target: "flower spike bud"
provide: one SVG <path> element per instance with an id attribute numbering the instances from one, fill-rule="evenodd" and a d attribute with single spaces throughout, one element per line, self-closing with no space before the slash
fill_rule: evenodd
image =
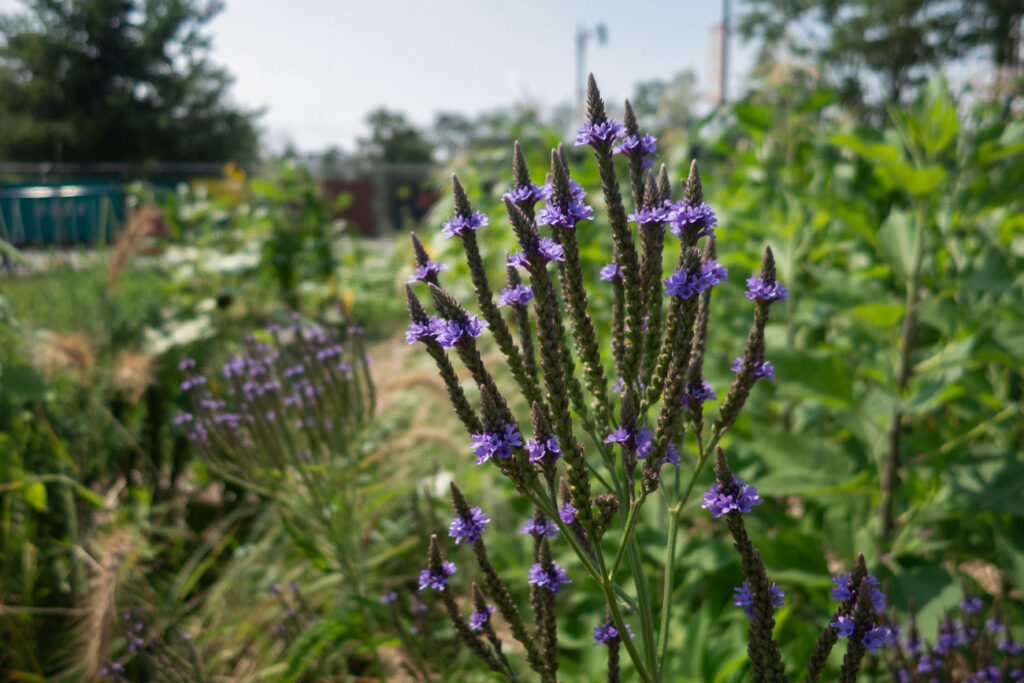
<path id="1" fill-rule="evenodd" d="M 514 188 L 530 187 L 531 180 L 528 166 L 519 141 L 514 142 L 513 159 L 513 168 Z"/>
<path id="2" fill-rule="evenodd" d="M 464 495 L 455 483 L 451 481 L 450 486 L 450 494 L 455 512 L 460 516 L 467 517 L 471 515 L 470 506 Z"/>
<path id="3" fill-rule="evenodd" d="M 861 663 L 866 653 L 867 647 L 864 642 L 864 636 L 872 626 L 872 611 L 871 588 L 866 575 L 858 585 L 856 601 L 853 616 L 853 631 L 850 636 L 839 679 L 840 683 L 855 683 Z"/>
<path id="4" fill-rule="evenodd" d="M 658 195 L 657 202 L 666 202 L 671 200 L 671 184 L 669 180 L 666 164 L 662 163 L 660 166 L 657 179 Z"/>
<path id="5" fill-rule="evenodd" d="M 761 271 L 761 277 L 766 285 L 771 285 L 775 283 L 777 277 L 774 256 L 770 246 L 766 246 L 762 260 Z"/>
<path id="6" fill-rule="evenodd" d="M 587 93 L 587 118 L 592 122 L 596 124 L 604 122 L 607 118 L 606 110 L 593 74 L 588 74 Z"/>
<path id="7" fill-rule="evenodd" d="M 691 206 L 697 206 L 704 202 L 701 181 L 697 161 L 692 159 L 688 178 L 684 183 L 684 202 Z"/>
<path id="8" fill-rule="evenodd" d="M 568 166 L 564 162 L 558 150 L 554 149 L 551 152 L 551 171 L 552 199 L 557 203 L 561 205 L 566 205 L 572 200 L 569 178 Z"/>
<path id="9" fill-rule="evenodd" d="M 430 258 L 425 249 L 422 243 L 414 232 L 411 232 L 410 234 L 416 260 L 417 266 L 423 266 L 430 262 Z"/>
<path id="10" fill-rule="evenodd" d="M 414 323 L 421 324 L 426 324 L 430 318 L 410 285 L 406 284 L 405 288 L 406 292 L 407 306 L 409 311 L 410 317 Z"/>
<path id="11" fill-rule="evenodd" d="M 624 106 L 623 123 L 625 127 L 627 135 L 632 136 L 639 135 L 639 125 L 634 111 L 628 98 L 626 98 Z"/>
<path id="12" fill-rule="evenodd" d="M 456 215 L 467 219 L 473 215 L 471 205 L 464 189 L 455 174 L 452 174 L 452 187 L 454 211 Z"/>
<path id="13" fill-rule="evenodd" d="M 621 428 L 631 431 L 635 430 L 638 414 L 638 401 L 636 391 L 633 386 L 627 386 L 623 395 L 620 416 L 621 424 Z"/>
<path id="14" fill-rule="evenodd" d="M 450 294 L 439 286 L 430 283 L 428 286 L 433 301 L 441 316 L 447 320 L 462 321 L 468 318 L 468 313 L 464 307 Z"/>
<path id="15" fill-rule="evenodd" d="M 644 201 L 644 205 L 648 208 L 654 208 L 660 204 L 658 193 L 657 182 L 652 173 L 647 173 L 642 194 Z"/>
<path id="16" fill-rule="evenodd" d="M 569 162 L 568 157 L 563 144 L 560 142 L 556 148 L 562 165 L 566 170 L 567 174 L 569 167 Z"/>

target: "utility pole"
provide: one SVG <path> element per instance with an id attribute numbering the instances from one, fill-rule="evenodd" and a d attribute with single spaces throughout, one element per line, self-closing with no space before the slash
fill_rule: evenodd
<path id="1" fill-rule="evenodd" d="M 730 0 L 723 0 L 722 31 L 720 81 L 720 100 L 719 104 L 724 104 L 727 100 L 727 90 L 729 67 L 730 11 Z"/>
<path id="2" fill-rule="evenodd" d="M 576 28 L 576 57 L 575 61 L 576 71 L 576 101 L 579 112 L 578 120 L 585 118 L 586 102 L 586 94 L 585 57 L 587 42 L 591 36 L 596 37 L 599 44 L 607 43 L 607 26 L 601 22 L 592 29 L 583 28 L 580 24 Z"/>

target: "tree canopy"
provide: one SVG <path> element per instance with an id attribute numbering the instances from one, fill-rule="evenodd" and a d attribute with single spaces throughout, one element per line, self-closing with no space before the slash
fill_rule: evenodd
<path id="1" fill-rule="evenodd" d="M 220 0 L 24 0 L 24 9 L 0 17 L 0 159 L 31 161 L 199 161 L 248 160 L 256 157 L 258 137 L 254 123 L 259 113 L 238 109 L 227 98 L 231 79 L 227 72 L 209 61 L 210 41 L 204 27 L 223 8 Z"/>

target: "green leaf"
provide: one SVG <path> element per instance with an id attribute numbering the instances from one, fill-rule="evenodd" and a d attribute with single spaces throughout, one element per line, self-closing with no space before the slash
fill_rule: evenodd
<path id="1" fill-rule="evenodd" d="M 885 164 L 889 165 L 901 163 L 902 151 L 899 147 L 882 142 L 874 142 L 851 132 L 832 135 L 828 139 L 830 143 L 839 147 L 850 150 L 874 164 Z"/>
<path id="2" fill-rule="evenodd" d="M 776 368 L 776 375 L 779 379 L 779 391 L 783 394 L 796 394 L 802 397 L 810 397 L 832 406 L 841 407 L 851 405 L 853 401 L 853 375 L 850 368 L 839 355 L 789 348 L 772 348 L 767 356 Z"/>
<path id="3" fill-rule="evenodd" d="M 914 227 L 913 218 L 910 212 L 894 208 L 884 222 L 878 232 L 879 245 L 882 255 L 902 281 L 906 281 L 913 266 L 913 253 Z"/>
<path id="4" fill-rule="evenodd" d="M 904 314 L 904 307 L 898 304 L 878 302 L 857 305 L 847 310 L 847 314 L 853 319 L 884 330 L 893 330 L 902 319 Z"/>
<path id="5" fill-rule="evenodd" d="M 45 484 L 37 481 L 25 483 L 20 489 L 22 496 L 26 503 L 39 512 L 46 512 L 48 507 L 47 504 L 47 492 Z"/>
<path id="6" fill-rule="evenodd" d="M 943 183 L 946 177 L 946 172 L 944 168 L 936 163 L 923 168 L 916 168 L 904 163 L 875 166 L 875 170 L 881 180 L 910 194 L 921 196 L 931 194 Z"/>
<path id="7" fill-rule="evenodd" d="M 43 398 L 46 388 L 46 384 L 41 374 L 29 365 L 20 364 L 0 365 L 0 384 L 6 394 L 23 401 L 35 401 Z"/>

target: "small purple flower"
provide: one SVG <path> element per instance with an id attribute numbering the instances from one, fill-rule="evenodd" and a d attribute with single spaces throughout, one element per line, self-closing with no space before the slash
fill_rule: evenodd
<path id="1" fill-rule="evenodd" d="M 559 227 L 572 230 L 578 222 L 592 220 L 593 209 L 579 200 L 571 199 L 567 205 L 562 205 L 549 201 L 547 205 L 537 213 L 536 221 L 537 225 L 546 225 Z"/>
<path id="2" fill-rule="evenodd" d="M 840 637 L 849 637 L 853 635 L 855 625 L 852 617 L 847 615 L 840 615 L 836 621 L 829 624 L 833 627 L 836 628 Z"/>
<path id="3" fill-rule="evenodd" d="M 745 606 L 745 613 L 751 620 L 753 617 L 753 597 L 750 590 L 748 581 L 745 580 L 740 586 L 734 589 L 734 606 Z M 773 582 L 770 587 L 771 599 L 771 604 L 776 607 L 780 607 L 784 605 L 784 599 L 785 595 L 781 588 Z"/>
<path id="4" fill-rule="evenodd" d="M 959 603 L 959 607 L 967 614 L 975 614 L 982 610 L 984 606 L 983 601 L 977 597 L 973 596 L 965 599 Z"/>
<path id="5" fill-rule="evenodd" d="M 665 205 L 659 205 L 654 207 L 642 209 L 638 212 L 628 215 L 627 218 L 630 222 L 634 222 L 641 226 L 649 224 L 663 224 L 668 220 L 669 214 L 668 210 Z"/>
<path id="6" fill-rule="evenodd" d="M 532 286 L 521 284 L 515 286 L 502 289 L 498 296 L 497 303 L 498 307 L 510 306 L 525 307 L 534 297 Z"/>
<path id="7" fill-rule="evenodd" d="M 875 653 L 877 649 L 886 645 L 894 641 L 894 636 L 890 628 L 884 625 L 879 625 L 869 630 L 864 634 L 862 642 L 867 647 L 870 652 Z"/>
<path id="8" fill-rule="evenodd" d="M 691 409 L 695 408 L 708 400 L 714 401 L 717 400 L 717 395 L 708 381 L 702 380 L 699 385 L 695 383 L 687 386 L 684 390 L 683 404 Z"/>
<path id="9" fill-rule="evenodd" d="M 998 619 L 994 618 L 990 618 L 986 620 L 985 625 L 986 628 L 993 633 L 997 633 L 1003 630 L 1003 625 Z"/>
<path id="10" fill-rule="evenodd" d="M 757 489 L 734 475 L 733 480 L 734 486 L 739 489 L 735 495 L 724 492 L 717 482 L 704 493 L 701 507 L 709 510 L 714 518 L 718 518 L 727 513 L 734 511 L 742 513 L 749 513 L 754 506 L 761 504 L 763 500 L 757 495 Z"/>
<path id="11" fill-rule="evenodd" d="M 484 432 L 471 435 L 473 453 L 477 456 L 476 464 L 482 464 L 493 457 L 504 459 L 510 457 L 512 453 L 512 448 L 523 445 L 521 435 L 514 425 L 507 424 L 502 427 L 501 432 Z"/>
<path id="12" fill-rule="evenodd" d="M 415 269 L 407 282 L 410 284 L 420 281 L 424 281 L 436 275 L 440 272 L 449 268 L 447 264 L 437 261 L 431 260 Z"/>
<path id="13" fill-rule="evenodd" d="M 487 605 L 485 611 L 473 612 L 468 619 L 470 629 L 474 631 L 479 631 L 483 630 L 483 626 L 488 622 L 490 617 L 496 610 L 495 606 Z"/>
<path id="14" fill-rule="evenodd" d="M 441 567 L 436 571 L 430 567 L 425 568 L 420 574 L 419 585 L 419 590 L 422 591 L 431 588 L 440 591 L 446 590 L 448 579 L 456 570 L 456 565 L 450 561 L 444 561 Z"/>
<path id="15" fill-rule="evenodd" d="M 191 413 L 185 412 L 180 413 L 174 418 L 173 423 L 176 425 L 181 425 L 192 422 L 194 420 L 194 416 Z"/>
<path id="16" fill-rule="evenodd" d="M 929 673 L 941 667 L 941 661 L 925 653 L 918 662 L 917 671 L 919 673 Z"/>
<path id="17" fill-rule="evenodd" d="M 513 188 L 502 197 L 521 207 L 531 207 L 539 201 L 546 200 L 550 197 L 551 189 L 549 185 L 539 186 L 535 184 Z"/>
<path id="18" fill-rule="evenodd" d="M 571 582 L 565 570 L 555 562 L 551 562 L 547 568 L 540 563 L 535 563 L 528 572 L 528 583 L 545 588 L 553 593 L 560 593 L 560 586 Z"/>
<path id="19" fill-rule="evenodd" d="M 1006 638 L 999 641 L 996 646 L 999 651 L 1005 652 L 1010 655 L 1015 656 L 1024 652 L 1024 646 L 1015 642 L 1008 638 Z"/>
<path id="20" fill-rule="evenodd" d="M 396 602 L 398 598 L 397 592 L 393 591 L 389 591 L 381 596 L 380 601 L 384 604 L 391 604 Z"/>
<path id="21" fill-rule="evenodd" d="M 643 459 L 649 453 L 653 439 L 653 430 L 643 427 L 633 430 L 628 430 L 623 427 L 619 427 L 604 439 L 604 443 L 617 443 L 621 444 L 623 448 L 631 448 L 636 454 L 639 459 Z"/>
<path id="22" fill-rule="evenodd" d="M 537 251 L 541 260 L 545 264 L 553 260 L 564 262 L 564 251 L 562 247 L 556 243 L 550 238 L 541 238 L 537 246 Z M 514 267 L 529 268 L 530 263 L 528 255 L 525 250 L 512 253 L 507 256 L 507 265 Z"/>
<path id="23" fill-rule="evenodd" d="M 561 457 L 561 451 L 557 440 L 554 436 L 550 436 L 545 439 L 531 440 L 527 441 L 526 446 L 529 456 L 529 460 L 532 464 L 545 461 L 553 462 Z"/>
<path id="24" fill-rule="evenodd" d="M 702 292 L 726 279 L 728 275 L 728 271 L 716 261 L 710 260 L 701 264 L 701 269 L 699 273 L 690 273 L 680 270 L 676 271 L 664 281 L 666 294 L 686 299 Z"/>
<path id="25" fill-rule="evenodd" d="M 457 514 L 451 523 L 449 529 L 449 536 L 455 539 L 455 543 L 465 542 L 469 545 L 474 545 L 480 539 L 485 527 L 490 521 L 480 507 L 471 507 L 469 517 L 462 517 Z"/>
<path id="26" fill-rule="evenodd" d="M 600 279 L 609 282 L 623 282 L 623 275 L 621 267 L 616 263 L 612 262 L 602 267 L 600 271 Z"/>
<path id="27" fill-rule="evenodd" d="M 407 343 L 411 344 L 429 339 L 436 339 L 439 331 L 444 325 L 446 321 L 440 319 L 438 316 L 434 315 L 425 323 L 411 323 L 405 334 Z"/>
<path id="28" fill-rule="evenodd" d="M 595 627 L 593 631 L 593 635 L 595 642 L 595 646 L 602 644 L 609 645 L 618 642 L 620 638 L 620 634 L 617 628 L 612 623 L 605 623 Z M 629 624 L 626 624 L 626 630 L 630 638 L 635 637 Z"/>
<path id="29" fill-rule="evenodd" d="M 563 524 L 570 525 L 575 521 L 577 509 L 569 502 L 565 502 L 559 509 L 559 516 Z"/>
<path id="30" fill-rule="evenodd" d="M 717 219 L 712 209 L 705 202 L 695 206 L 691 206 L 681 201 L 671 205 L 668 211 L 668 221 L 671 225 L 670 232 L 677 237 L 682 237 L 685 232 L 697 231 L 697 238 L 707 236 L 714 238 L 714 228 L 717 224 Z"/>
<path id="31" fill-rule="evenodd" d="M 475 315 L 467 315 L 464 321 L 446 320 L 440 320 L 435 326 L 437 342 L 444 348 L 450 348 L 464 338 L 477 338 L 488 325 L 487 320 L 481 320 Z"/>
<path id="32" fill-rule="evenodd" d="M 613 148 L 613 154 L 623 154 L 629 156 L 636 154 L 642 156 L 642 168 L 649 168 L 653 166 L 653 157 L 657 156 L 657 143 L 655 138 L 648 134 L 643 136 L 635 135 L 629 135 L 621 139 Z"/>
<path id="33" fill-rule="evenodd" d="M 605 122 L 595 123 L 587 120 L 576 136 L 576 146 L 587 145 L 598 147 L 610 145 L 626 135 L 624 126 L 608 118 Z"/>
<path id="34" fill-rule="evenodd" d="M 666 448 L 664 459 L 664 461 L 678 467 L 681 465 L 681 458 L 677 448 L 673 443 L 669 443 Z"/>
<path id="35" fill-rule="evenodd" d="M 539 522 L 536 518 L 532 517 L 521 526 L 519 534 L 532 534 L 538 537 L 545 536 L 552 538 L 556 536 L 558 532 L 558 527 L 556 523 L 550 520 L 544 519 Z"/>
<path id="36" fill-rule="evenodd" d="M 183 371 L 194 368 L 196 365 L 195 361 L 191 358 L 186 356 L 178 364 L 178 370 Z"/>
<path id="37" fill-rule="evenodd" d="M 752 276 L 747 279 L 746 283 L 748 288 L 745 293 L 748 299 L 769 302 L 788 299 L 788 289 L 778 282 L 775 282 L 769 285 L 760 277 L 756 276 Z"/>
<path id="38" fill-rule="evenodd" d="M 762 378 L 775 379 L 773 364 L 769 361 L 762 361 L 754 364 L 754 380 Z M 731 368 L 734 372 L 739 372 L 741 369 L 743 358 L 738 356 L 734 361 Z"/>
<path id="39" fill-rule="evenodd" d="M 442 230 L 442 234 L 447 238 L 463 235 L 466 230 L 475 232 L 480 227 L 488 225 L 488 220 L 487 216 L 477 210 L 471 216 L 467 217 L 456 215 L 444 222 Z"/>
<path id="40" fill-rule="evenodd" d="M 280 583 L 274 582 L 270 587 L 268 592 L 272 595 L 278 595 L 281 591 L 281 587 Z"/>
<path id="41" fill-rule="evenodd" d="M 850 573 L 842 573 L 831 579 L 835 585 L 830 595 L 830 599 L 841 602 L 848 601 L 856 601 L 857 586 L 853 585 Z M 878 587 L 880 583 L 878 579 L 869 572 L 866 576 L 871 592 L 871 598 L 875 610 L 878 614 L 885 610 L 887 603 L 887 598 Z"/>

